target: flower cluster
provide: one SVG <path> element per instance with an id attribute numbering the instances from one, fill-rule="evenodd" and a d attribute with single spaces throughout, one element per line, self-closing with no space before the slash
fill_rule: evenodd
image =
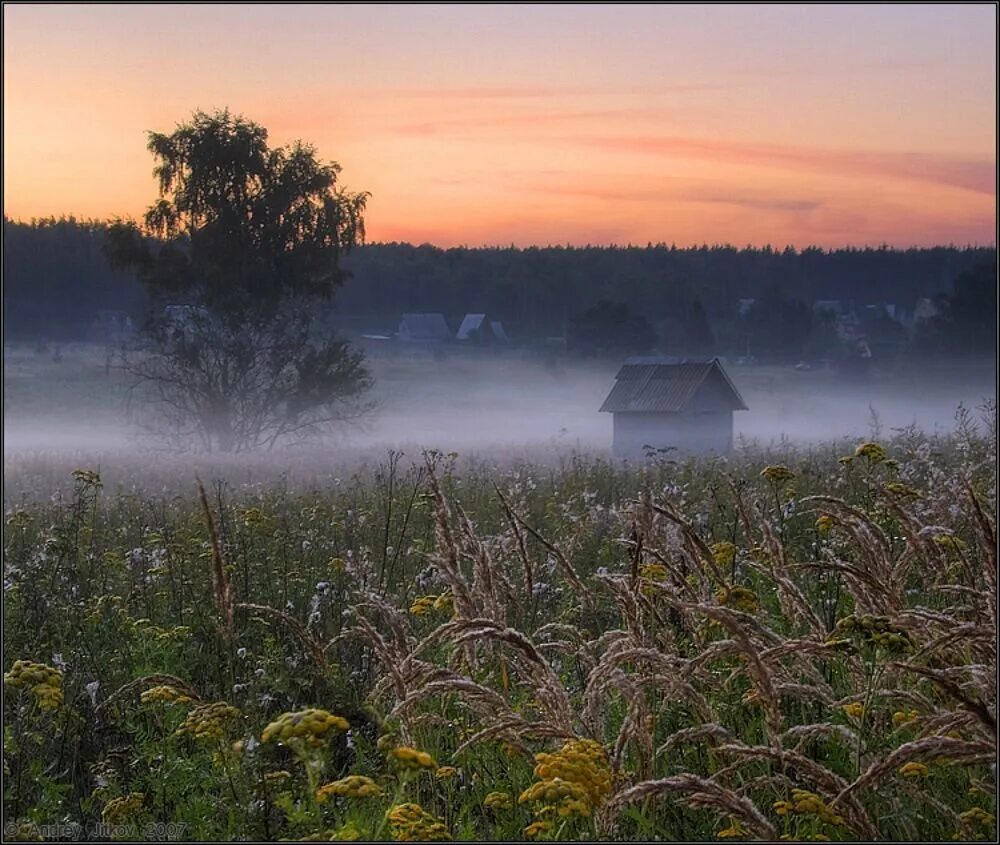
<path id="1" fill-rule="evenodd" d="M 142 704 L 151 704 L 161 702 L 168 704 L 182 704 L 191 702 L 192 698 L 178 690 L 174 687 L 169 685 L 160 685 L 151 688 L 141 693 L 140 700 Z"/>
<path id="2" fill-rule="evenodd" d="M 418 597 L 411 605 L 409 609 L 410 613 L 415 616 L 423 616 L 428 614 L 432 611 L 447 611 L 452 609 L 453 605 L 453 598 L 449 590 L 437 595 L 432 594 Z"/>
<path id="3" fill-rule="evenodd" d="M 794 478 L 795 474 L 784 465 L 770 465 L 760 472 L 760 476 L 776 484 L 779 484 L 790 480 Z"/>
<path id="4" fill-rule="evenodd" d="M 898 773 L 905 778 L 927 778 L 929 769 L 925 764 L 918 762 L 912 761 L 905 764 L 899 768 Z"/>
<path id="5" fill-rule="evenodd" d="M 784 817 L 789 815 L 814 816 L 826 824 L 837 826 L 845 824 L 842 816 L 828 806 L 826 802 L 816 793 L 800 789 L 792 789 L 792 801 L 778 801 L 773 806 L 777 815 Z"/>
<path id="6" fill-rule="evenodd" d="M 725 567 L 731 566 L 735 560 L 737 549 L 736 545 L 727 541 L 713 543 L 710 550 L 717 565 Z"/>
<path id="7" fill-rule="evenodd" d="M 534 774 L 540 780 L 520 794 L 519 803 L 544 803 L 539 816 L 553 811 L 562 817 L 576 815 L 589 817 L 593 808 L 600 805 L 610 792 L 612 784 L 611 771 L 606 751 L 597 741 L 575 739 L 566 742 L 558 752 L 536 754 Z"/>
<path id="8" fill-rule="evenodd" d="M 347 720 L 342 717 L 317 708 L 311 708 L 298 711 L 284 713 L 276 720 L 267 725 L 262 734 L 262 742 L 267 743 L 273 741 L 290 746 L 299 745 L 312 748 L 322 747 L 333 731 L 347 731 L 349 727 Z"/>
<path id="9" fill-rule="evenodd" d="M 511 793 L 495 791 L 488 793 L 484 800 L 484 807 L 495 810 L 510 809 L 514 806 Z"/>
<path id="10" fill-rule="evenodd" d="M 445 841 L 451 838 L 446 826 L 440 819 L 425 811 L 419 804 L 411 803 L 405 803 L 391 807 L 386 816 L 393 838 L 398 841 Z"/>
<path id="11" fill-rule="evenodd" d="M 200 705 L 189 711 L 184 722 L 175 732 L 178 736 L 188 735 L 197 740 L 219 740 L 224 736 L 227 724 L 239 718 L 241 714 L 237 708 L 224 702 L 215 702 Z"/>
<path id="12" fill-rule="evenodd" d="M 532 839 L 536 838 L 552 829 L 553 825 L 548 821 L 542 820 L 533 822 L 524 828 L 524 834 L 526 838 Z"/>
<path id="13" fill-rule="evenodd" d="M 437 768 L 437 763 L 430 754 L 407 746 L 400 746 L 391 750 L 390 755 L 401 770 L 408 771 L 433 770 Z"/>
<path id="14" fill-rule="evenodd" d="M 863 458 L 873 465 L 880 463 L 886 460 L 886 453 L 883 447 L 876 443 L 872 442 L 866 442 L 857 447 L 854 454 L 854 458 Z"/>
<path id="15" fill-rule="evenodd" d="M 111 825 L 118 825 L 135 815 L 141 808 L 145 799 L 144 793 L 136 792 L 110 800 L 102 811 L 102 822 Z"/>
<path id="16" fill-rule="evenodd" d="M 880 649 L 891 654 L 904 654 L 913 650 L 913 643 L 909 634 L 891 623 L 888 617 L 883 616 L 861 615 L 852 614 L 837 621 L 836 630 L 840 636 L 829 640 L 826 644 L 832 647 L 840 646 L 846 638 L 853 641 L 858 645 L 875 650 Z"/>
<path id="17" fill-rule="evenodd" d="M 751 589 L 745 587 L 724 585 L 716 591 L 716 600 L 717 604 L 735 609 L 750 614 L 756 613 L 759 608 L 757 596 Z"/>
<path id="18" fill-rule="evenodd" d="M 860 719 L 864 714 L 864 705 L 860 702 L 852 702 L 842 706 L 843 712 L 849 717 L 855 719 Z"/>
<path id="19" fill-rule="evenodd" d="M 317 802 L 323 803 L 331 797 L 356 798 L 377 797 L 382 794 L 382 790 L 375 781 L 368 777 L 359 775 L 351 775 L 321 786 L 316 793 Z"/>
<path id="20" fill-rule="evenodd" d="M 730 826 L 720 831 L 716 835 L 720 839 L 741 837 L 747 835 L 746 830 L 742 828 L 738 820 L 730 818 Z"/>
<path id="21" fill-rule="evenodd" d="M 24 688 L 29 690 L 35 697 L 39 707 L 43 710 L 55 710 L 63 703 L 62 676 L 58 670 L 44 664 L 38 664 L 23 660 L 16 660 L 10 671 L 4 674 L 4 682 L 15 688 Z"/>
<path id="22" fill-rule="evenodd" d="M 919 713 L 917 710 L 913 709 L 908 711 L 897 711 L 893 713 L 891 721 L 894 728 L 898 728 L 914 721 L 919 717 Z"/>
<path id="23" fill-rule="evenodd" d="M 824 514 L 817 518 L 815 525 L 818 532 L 825 535 L 836 525 L 836 519 L 830 515 Z"/>

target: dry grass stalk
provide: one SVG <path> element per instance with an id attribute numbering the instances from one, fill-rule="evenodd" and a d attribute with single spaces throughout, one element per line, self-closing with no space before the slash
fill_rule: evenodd
<path id="1" fill-rule="evenodd" d="M 212 551 L 213 573 L 213 585 L 216 604 L 222 624 L 222 629 L 227 640 L 231 642 L 234 634 L 234 598 L 232 586 L 217 534 L 215 524 L 207 498 L 205 490 L 200 480 L 197 480 L 200 501 L 210 540 Z"/>
<path id="2" fill-rule="evenodd" d="M 96 706 L 95 712 L 100 712 L 118 700 L 141 688 L 149 688 L 157 686 L 170 686 L 197 702 L 202 702 L 201 696 L 185 681 L 173 675 L 164 673 L 155 673 L 130 681 L 111 694 L 107 699 Z"/>
<path id="3" fill-rule="evenodd" d="M 325 673 L 327 666 L 327 661 L 324 646 L 299 622 L 288 614 L 269 606 L 250 603 L 237 603 L 235 606 L 241 609 L 263 614 L 284 623 L 304 647 L 321 673 Z"/>
<path id="4" fill-rule="evenodd" d="M 759 839 L 766 841 L 776 841 L 778 837 L 776 831 L 759 810 L 750 800 L 722 786 L 713 780 L 701 778 L 690 774 L 683 774 L 677 776 L 642 782 L 618 793 L 609 804 L 609 813 L 617 812 L 626 804 L 661 795 L 679 793 L 687 796 L 680 801 L 692 807 L 710 807 L 739 820 L 748 831 Z"/>

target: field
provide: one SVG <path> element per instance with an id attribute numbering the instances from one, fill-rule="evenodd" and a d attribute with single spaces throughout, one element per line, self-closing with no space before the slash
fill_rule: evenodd
<path id="1" fill-rule="evenodd" d="M 572 450 L 548 461 L 471 459 L 440 452 L 374 453 L 352 469 L 248 476 L 201 461 L 164 463 L 162 479 L 136 456 L 107 468 L 119 478 L 113 486 L 90 465 L 23 455 L 5 465 L 4 814 L 8 834 L 204 839 L 549 840 L 986 840 L 996 836 L 996 427 L 992 405 L 979 420 L 961 412 L 953 431 L 924 433 L 915 427 L 834 444 L 745 448 L 734 458 L 624 465 Z"/>

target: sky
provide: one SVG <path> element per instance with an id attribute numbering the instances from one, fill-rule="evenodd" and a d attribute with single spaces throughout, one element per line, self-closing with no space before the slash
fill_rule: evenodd
<path id="1" fill-rule="evenodd" d="M 85 217 L 139 216 L 157 197 L 145 132 L 168 132 L 198 109 L 228 108 L 267 127 L 272 144 L 309 141 L 323 159 L 340 162 L 344 187 L 371 192 L 366 221 L 369 241 L 405 241 L 446 246 L 663 243 L 841 247 L 886 244 L 897 247 L 996 243 L 996 7 L 992 5 L 464 5 L 4 5 L 4 215 L 18 219 L 64 214 Z"/>

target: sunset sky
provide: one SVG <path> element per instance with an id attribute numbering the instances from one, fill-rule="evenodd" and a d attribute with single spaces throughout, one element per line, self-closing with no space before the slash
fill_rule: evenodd
<path id="1" fill-rule="evenodd" d="M 367 219 L 369 240 L 477 246 L 487 244 L 727 243 L 784 246 L 994 244 L 996 224 L 996 7 L 985 4 L 960 6 L 265 6 L 216 5 L 130 6 L 4 5 L 4 214 L 16 218 L 68 214 L 87 217 L 138 216 L 156 197 L 145 131 L 169 131 L 197 108 L 227 107 L 266 126 L 274 144 L 301 138 L 343 166 L 343 185 L 372 192 Z"/>

